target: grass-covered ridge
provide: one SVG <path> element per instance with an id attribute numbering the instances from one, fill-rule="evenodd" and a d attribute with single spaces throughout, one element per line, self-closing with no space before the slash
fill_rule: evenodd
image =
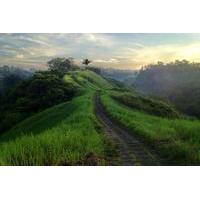
<path id="1" fill-rule="evenodd" d="M 73 101 L 69 101 L 52 107 L 47 109 L 46 110 L 32 116 L 19 123 L 7 132 L 1 136 L 1 141 L 5 141 L 12 140 L 22 135 L 27 134 L 38 134 L 43 131 L 51 128 L 58 125 L 60 122 L 68 117 L 70 117 L 71 114 L 76 111 L 76 107 L 72 106 Z"/>
<path id="2" fill-rule="evenodd" d="M 70 86 L 76 88 L 80 88 L 81 87 L 78 82 L 73 79 L 71 75 L 72 74 L 66 74 L 63 78 L 64 83 L 68 86 Z"/>
<path id="3" fill-rule="evenodd" d="M 172 119 L 174 120 L 151 115 L 130 108 L 114 100 L 106 93 L 102 95 L 102 100 L 105 107 L 110 116 L 124 125 L 132 132 L 140 137 L 149 144 L 154 146 L 162 156 L 169 159 L 170 163 L 177 165 L 199 165 L 200 161 L 200 154 L 199 150 L 200 142 L 200 121 L 198 120 Z"/>
<path id="4" fill-rule="evenodd" d="M 93 111 L 93 92 L 90 92 L 82 96 L 76 98 L 70 102 L 56 106 L 36 115 L 33 117 L 24 121 L 10 131 L 5 134 L 8 135 L 13 139 L 16 135 L 15 139 L 5 142 L 0 145 L 0 164 L 3 165 L 78 165 L 89 164 L 87 158 L 88 154 L 93 156 L 92 162 L 100 162 L 98 164 L 103 164 L 104 147 L 102 135 L 98 134 L 95 128 L 97 124 Z"/>
<path id="5" fill-rule="evenodd" d="M 97 88 L 104 89 L 111 89 L 112 87 L 111 83 L 110 83 L 102 77 L 94 72 L 90 70 L 85 70 L 77 72 L 79 74 L 77 75 L 85 79 L 96 86 Z"/>
<path id="6" fill-rule="evenodd" d="M 37 113 L 19 123 L 11 129 L 0 136 L 0 165 L 96 165 L 102 165 L 106 164 L 106 140 L 94 113 L 94 95 L 97 91 L 102 93 L 101 97 L 104 105 L 109 115 L 140 137 L 148 144 L 155 147 L 160 155 L 168 159 L 175 165 L 200 165 L 200 155 L 199 151 L 200 141 L 200 120 L 182 119 L 176 109 L 165 103 L 144 97 L 138 95 L 129 89 L 109 81 L 92 71 L 79 69 L 66 72 L 64 76 L 55 78 L 62 81 L 62 88 L 74 91 L 74 95 L 70 98 L 65 100 L 64 103 L 60 103 Z M 52 91 L 50 98 L 54 97 Z"/>
<path id="7" fill-rule="evenodd" d="M 100 128 L 94 113 L 94 104 L 93 99 L 95 90 L 111 88 L 111 84 L 100 76 L 89 70 L 82 71 L 81 69 L 76 71 L 72 71 L 68 73 L 63 77 L 63 81 L 67 87 L 73 88 L 79 91 L 78 96 L 69 101 L 54 106 L 32 116 L 19 123 L 0 137 L 0 165 L 101 165 L 105 164 L 105 155 L 106 147 L 104 135 L 98 133 Z"/>
<path id="8" fill-rule="evenodd" d="M 122 103 L 130 107 L 147 113 L 158 116 L 169 118 L 176 118 L 180 117 L 180 115 L 176 109 L 170 105 L 164 102 L 159 101 L 137 95 L 130 92 L 112 92 L 111 94 L 112 98 L 113 98 Z"/>

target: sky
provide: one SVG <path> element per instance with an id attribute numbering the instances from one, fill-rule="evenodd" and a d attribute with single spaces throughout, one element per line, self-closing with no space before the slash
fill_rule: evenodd
<path id="1" fill-rule="evenodd" d="M 200 62 L 200 34 L 185 34 L 175 33 L 171 34 L 139 33 L 112 33 L 107 34 L 99 33 L 85 33 L 81 34 L 75 33 L 50 34 L 44 33 L 45 34 L 29 33 L 8 33 L 10 34 L 0 33 L 0 65 L 10 65 L 27 68 L 36 68 L 38 69 L 45 68 L 48 60 L 57 57 L 74 57 L 77 64 L 81 64 L 81 61 L 85 58 L 92 60 L 93 65 L 99 67 L 108 67 L 122 69 L 138 69 L 143 66 L 160 61 L 167 62 L 186 59 L 192 62 Z"/>

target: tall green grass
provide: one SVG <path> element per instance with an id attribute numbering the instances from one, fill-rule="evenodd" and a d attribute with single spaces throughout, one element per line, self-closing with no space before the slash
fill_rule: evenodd
<path id="1" fill-rule="evenodd" d="M 90 91 L 84 95 L 76 98 L 69 102 L 51 108 L 30 118 L 19 124 L 3 136 L 0 146 L 0 164 L 3 165 L 85 165 L 90 164 L 92 158 L 93 164 L 104 164 L 104 149 L 103 136 L 98 133 L 96 129 L 97 124 L 96 119 L 93 113 L 93 96 L 94 92 Z M 88 155 L 90 155 L 88 161 Z"/>
<path id="2" fill-rule="evenodd" d="M 79 75 L 87 80 L 91 83 L 97 86 L 98 88 L 103 89 L 112 89 L 113 87 L 111 83 L 110 83 L 102 77 L 94 72 L 89 70 L 83 70 L 85 71 L 81 71 L 80 70 Z"/>
<path id="3" fill-rule="evenodd" d="M 107 111 L 110 115 L 112 117 L 122 124 L 126 126 L 129 130 L 143 139 L 147 143 L 157 149 L 159 154 L 164 157 L 168 159 L 169 163 L 173 165 L 200 165 L 200 120 L 173 119 L 169 119 L 155 116 L 144 113 L 137 110 L 131 109 L 126 106 L 121 104 L 113 99 L 106 93 L 102 95 L 102 100 L 105 107 Z"/>
<path id="4" fill-rule="evenodd" d="M 181 116 L 178 112 L 173 106 L 161 101 L 156 100 L 145 97 L 143 97 L 135 93 L 135 94 L 132 92 L 113 92 L 115 91 L 111 92 L 111 97 L 120 102 L 130 107 L 146 113 L 162 117 L 171 118 L 178 118 Z"/>
<path id="5" fill-rule="evenodd" d="M 0 141 L 3 142 L 10 140 L 12 140 L 22 135 L 26 134 L 38 134 L 48 129 L 52 128 L 56 126 L 59 126 L 60 122 L 71 116 L 74 112 L 76 112 L 78 107 L 73 106 L 74 101 L 73 100 L 71 101 L 54 106 L 30 117 L 19 123 L 0 137 Z"/>
<path id="6" fill-rule="evenodd" d="M 70 74 L 66 74 L 63 78 L 64 83 L 68 86 L 75 87 L 73 88 L 78 88 L 81 86 L 75 81 L 74 80 L 71 76 Z"/>
<path id="7" fill-rule="evenodd" d="M 96 131 L 100 128 L 94 114 L 94 105 L 93 98 L 95 90 L 104 89 L 108 89 L 112 87 L 111 84 L 100 76 L 93 72 L 88 70 L 76 71 L 70 72 L 63 77 L 63 81 L 66 83 L 66 87 L 69 85 L 77 88 L 82 96 L 74 98 L 74 99 L 68 102 L 57 105 L 33 116 L 25 120 L 0 137 L 0 164 L 3 165 L 76 165 L 105 164 L 105 159 L 106 144 L 104 136 Z"/>

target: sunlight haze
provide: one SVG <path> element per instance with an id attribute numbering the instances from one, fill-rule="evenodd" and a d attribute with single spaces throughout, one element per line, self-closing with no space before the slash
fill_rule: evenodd
<path id="1" fill-rule="evenodd" d="M 88 58 L 93 61 L 93 65 L 100 67 L 110 67 L 124 69 L 137 69 L 145 65 L 159 61 L 168 62 L 173 61 L 177 59 L 181 60 L 186 59 L 193 62 L 199 62 L 200 42 L 200 34 L 141 34 L 137 33 L 133 34 L 124 33 L 120 34 L 92 34 L 94 33 L 79 34 L 75 33 L 67 34 L 22 34 L 0 34 L 0 65 L 8 65 L 21 66 L 25 68 L 46 68 L 46 62 L 52 58 L 57 57 L 74 57 L 77 64 L 81 64 L 81 59 Z"/>

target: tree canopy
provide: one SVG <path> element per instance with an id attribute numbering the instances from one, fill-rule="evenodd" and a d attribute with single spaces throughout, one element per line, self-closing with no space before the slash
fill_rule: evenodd
<path id="1" fill-rule="evenodd" d="M 82 63 L 83 64 L 87 66 L 92 62 L 92 61 L 88 59 L 84 59 Z"/>
<path id="2" fill-rule="evenodd" d="M 30 78 L 21 82 L 14 87 L 13 87 L 5 94 L 3 96 L 0 100 L 1 107 L 0 108 L 1 115 L 0 118 L 0 132 L 6 131 L 15 124 L 34 113 L 36 113 L 54 105 L 58 104 L 64 101 L 69 100 L 74 96 L 78 89 L 70 85 L 66 85 L 62 78 L 60 78 L 58 74 L 47 71 L 42 71 L 40 72 L 35 72 L 33 76 Z"/>
<path id="3" fill-rule="evenodd" d="M 74 62 L 74 59 L 70 57 L 68 58 L 64 58 L 56 57 L 58 58 L 54 58 L 49 61 L 48 61 L 47 65 L 48 63 L 49 70 L 54 72 L 63 73 L 67 72 L 67 71 L 76 69 L 77 67 Z"/>
<path id="4" fill-rule="evenodd" d="M 152 64 L 147 66 L 140 70 L 134 84 L 135 87 L 144 93 L 163 98 L 168 100 L 175 104 L 178 109 L 187 114 L 196 116 L 200 117 L 200 63 L 190 63 L 189 61 L 183 60 L 182 61 L 176 60 L 175 62 L 165 63 L 159 62 L 156 64 Z"/>

